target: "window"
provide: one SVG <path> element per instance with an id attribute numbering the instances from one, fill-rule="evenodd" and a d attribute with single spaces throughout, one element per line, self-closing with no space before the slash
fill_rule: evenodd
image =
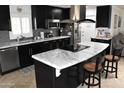
<path id="1" fill-rule="evenodd" d="M 21 34 L 21 27 L 20 18 L 18 17 L 13 17 L 12 20 L 12 31 L 14 35 L 18 35 Z"/>
<path id="2" fill-rule="evenodd" d="M 22 33 L 29 33 L 30 32 L 30 28 L 29 19 L 28 17 L 25 17 L 21 19 L 22 31 Z"/>
<path id="3" fill-rule="evenodd" d="M 30 18 L 28 17 L 18 17 L 14 16 L 11 18 L 12 28 L 12 32 L 10 34 L 10 39 L 15 39 L 18 37 L 16 36 L 22 35 L 26 37 L 32 37 L 33 36 L 31 28 L 30 24 L 31 26 L 30 22 Z"/>

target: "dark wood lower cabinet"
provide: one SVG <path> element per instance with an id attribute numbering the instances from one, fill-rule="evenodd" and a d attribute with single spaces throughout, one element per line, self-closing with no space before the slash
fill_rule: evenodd
<path id="1" fill-rule="evenodd" d="M 78 71 L 79 64 L 72 67 L 71 67 L 61 70 L 61 75 L 58 77 L 56 77 L 56 69 L 47 65 L 42 63 L 35 60 L 34 65 L 35 65 L 35 69 L 36 83 L 37 88 L 73 88 L 78 87 L 79 83 L 80 85 L 79 78 L 79 69 Z"/>
<path id="2" fill-rule="evenodd" d="M 19 46 L 18 49 L 19 53 L 20 67 L 23 68 L 34 64 L 33 61 L 32 56 L 31 58 L 32 55 L 48 51 L 53 49 L 60 48 L 65 49 L 63 48 L 70 44 L 70 38 L 68 38 L 66 39 L 55 40 L 43 42 L 31 44 Z"/>
<path id="3" fill-rule="evenodd" d="M 33 61 L 31 57 L 32 53 L 32 45 L 22 45 L 24 46 L 19 46 L 18 49 L 19 54 L 20 66 L 22 68 L 29 66 L 33 64 Z"/>
<path id="4" fill-rule="evenodd" d="M 63 48 L 64 46 L 64 40 L 58 40 L 57 43 L 58 41 L 58 46 L 59 48 Z"/>
<path id="5" fill-rule="evenodd" d="M 32 45 L 32 51 L 33 53 L 31 54 L 35 54 L 43 52 L 43 43 L 36 43 Z"/>
<path id="6" fill-rule="evenodd" d="M 51 43 L 52 47 L 52 49 L 54 49 L 59 48 L 58 41 L 57 40 L 53 40 Z"/>

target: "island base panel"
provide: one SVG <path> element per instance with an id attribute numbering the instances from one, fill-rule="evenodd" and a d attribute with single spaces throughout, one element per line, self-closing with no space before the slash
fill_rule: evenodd
<path id="1" fill-rule="evenodd" d="M 73 88 L 78 87 L 79 83 L 80 84 L 79 80 L 78 73 L 74 72 L 71 72 L 71 71 L 73 67 L 71 67 L 61 70 L 61 75 L 58 77 L 56 77 L 56 73 L 54 72 L 56 72 L 55 68 L 49 66 L 40 62 L 35 60 L 34 65 L 35 65 L 35 69 L 36 83 L 36 87 L 39 88 Z M 71 74 L 73 75 L 70 75 Z"/>

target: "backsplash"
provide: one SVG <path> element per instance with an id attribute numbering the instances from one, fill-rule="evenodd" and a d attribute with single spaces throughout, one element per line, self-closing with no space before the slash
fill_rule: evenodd
<path id="1" fill-rule="evenodd" d="M 53 32 L 53 36 L 58 36 L 58 31 L 55 29 L 44 29 L 40 28 L 42 29 L 33 30 L 33 35 L 34 37 L 39 36 L 40 38 L 40 32 L 44 32 L 44 34 L 49 33 L 51 30 Z"/>
<path id="2" fill-rule="evenodd" d="M 110 29 L 105 27 L 98 27 L 100 28 L 96 28 L 97 33 L 97 37 L 106 38 L 110 38 L 111 36 Z"/>
<path id="3" fill-rule="evenodd" d="M 9 32 L 10 31 L 0 31 L 0 43 L 9 42 L 10 41 Z M 38 30 L 34 30 L 33 33 L 34 38 L 35 36 L 39 36 L 40 38 L 40 32 L 48 33 L 52 30 L 48 29 L 36 29 Z M 58 31 L 57 30 L 53 30 L 52 28 L 53 34 L 54 36 L 58 36 Z"/>
<path id="4" fill-rule="evenodd" d="M 0 31 L 0 43 L 2 43 L 10 41 L 9 36 L 9 31 Z"/>

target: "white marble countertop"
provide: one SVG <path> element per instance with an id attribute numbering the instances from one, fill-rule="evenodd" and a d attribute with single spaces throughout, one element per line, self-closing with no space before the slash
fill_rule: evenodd
<path id="1" fill-rule="evenodd" d="M 2 49 L 12 47 L 24 45 L 36 43 L 48 41 L 60 39 L 69 38 L 71 36 L 56 36 L 58 37 L 54 37 L 42 39 L 36 40 L 30 39 L 26 41 L 22 42 L 13 41 L 2 43 L 0 43 L 0 49 Z"/>
<path id="2" fill-rule="evenodd" d="M 111 37 L 108 38 L 104 37 L 90 37 L 92 38 L 104 40 L 111 40 L 113 38 Z"/>
<path id="3" fill-rule="evenodd" d="M 83 50 L 77 52 L 73 52 L 65 50 L 59 49 L 52 50 L 45 52 L 37 54 L 32 56 L 32 58 L 38 61 L 48 65 L 55 68 L 60 70 L 74 65 L 86 60 L 98 54 L 104 50 L 110 45 L 108 44 L 103 43 L 89 42 L 82 42 L 84 43 L 80 43 L 78 44 L 83 45 L 90 46 L 90 47 Z"/>

